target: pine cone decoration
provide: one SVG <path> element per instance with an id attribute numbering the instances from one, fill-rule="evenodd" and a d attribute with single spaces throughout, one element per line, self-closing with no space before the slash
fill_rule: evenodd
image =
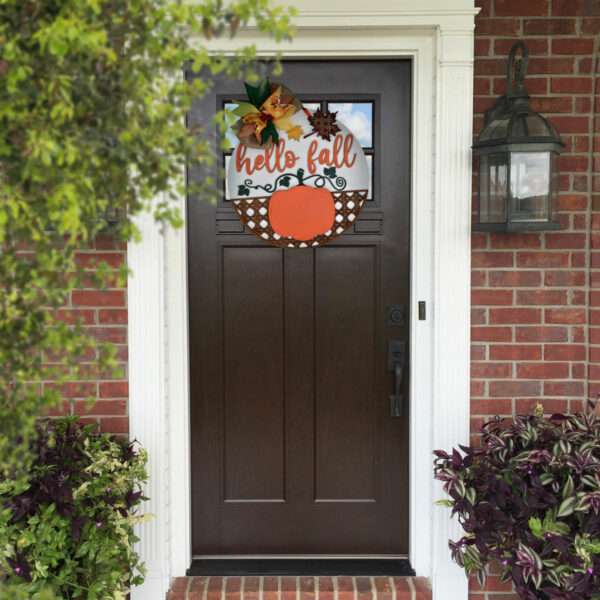
<path id="1" fill-rule="evenodd" d="M 337 112 L 322 111 L 319 107 L 313 114 L 308 116 L 308 120 L 313 128 L 313 132 L 310 135 L 317 133 L 318 136 L 330 142 L 331 136 L 335 136 L 336 133 L 340 132 L 340 128 L 337 124 L 336 119 Z"/>

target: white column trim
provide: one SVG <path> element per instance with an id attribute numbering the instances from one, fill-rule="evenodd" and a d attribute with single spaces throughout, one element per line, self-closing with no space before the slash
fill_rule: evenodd
<path id="1" fill-rule="evenodd" d="M 142 236 L 142 242 L 128 244 L 128 266 L 133 274 L 128 278 L 129 409 L 130 437 L 139 441 L 149 452 L 148 468 L 149 480 L 144 492 L 150 499 L 142 504 L 142 512 L 152 515 L 152 519 L 136 527 L 137 533 L 141 540 L 137 549 L 146 565 L 147 575 L 145 583 L 133 591 L 133 600 L 164 600 L 172 571 L 169 564 L 169 553 L 165 551 L 165 544 L 168 539 L 171 524 L 169 520 L 169 483 L 167 475 L 171 467 L 168 452 L 169 429 L 167 417 L 165 342 L 165 250 L 164 237 L 151 215 L 146 213 L 135 219 Z"/>
<path id="2" fill-rule="evenodd" d="M 170 517 L 170 537 L 169 541 L 171 573 L 184 574 L 191 561 L 191 515 L 189 481 L 191 476 L 189 450 L 190 429 L 189 396 L 188 308 L 187 249 L 187 230 L 184 218 L 184 226 L 178 230 L 169 229 L 166 233 L 166 297 L 167 381 L 167 397 L 169 409 L 167 416 L 170 431 L 169 440 L 169 455 L 170 461 L 168 475 L 169 479 L 170 501 L 168 508 Z M 188 482 L 182 486 L 180 482 Z"/>
<path id="3" fill-rule="evenodd" d="M 446 510 L 432 505 L 442 494 L 432 477 L 432 449 L 468 442 L 469 422 L 470 213 L 473 43 L 473 0 L 395 0 L 393 9 L 387 0 L 371 0 L 373 11 L 360 10 L 360 0 L 347 0 L 343 11 L 334 0 L 297 0 L 296 5 L 306 6 L 296 21 L 298 29 L 294 42 L 281 48 L 249 29 L 232 41 L 219 42 L 221 50 L 255 42 L 263 55 L 279 50 L 289 57 L 407 57 L 413 60 L 412 209 L 411 336 L 412 358 L 411 384 L 410 529 L 410 559 L 418 575 L 432 578 L 435 599 L 467 600 L 466 578 L 451 561 L 446 540 L 458 534 Z M 148 581 L 133 592 L 133 600 L 163 600 L 170 577 L 183 576 L 190 560 L 191 517 L 190 504 L 189 413 L 187 305 L 187 247 L 185 230 L 161 234 L 148 218 L 140 219 L 143 241 L 129 246 L 129 263 L 134 273 L 129 283 L 130 339 L 130 430 L 148 449 L 152 458 L 148 510 L 157 514 L 156 520 L 142 527 L 139 549 L 148 567 Z M 416 306 L 419 300 L 427 301 L 427 321 L 418 321 Z M 321 11 L 310 4 L 316 2 L 325 5 Z"/>
<path id="4" fill-rule="evenodd" d="M 473 61 L 464 58 L 473 47 L 473 32 L 441 29 L 438 38 L 438 53 L 436 152 L 434 262 L 434 293 L 436 298 L 434 324 L 434 409 L 432 413 L 434 448 L 448 449 L 469 442 L 470 386 L 470 296 L 471 266 L 470 262 L 471 206 L 471 164 L 473 81 Z M 447 598 L 468 599 L 468 581 L 462 570 L 451 560 L 447 540 L 461 537 L 458 523 L 449 519 L 447 509 L 438 508 L 433 511 L 434 542 L 432 568 L 433 600 L 443 600 Z M 443 497 L 441 486 L 435 483 L 434 494 L 439 498 Z"/>

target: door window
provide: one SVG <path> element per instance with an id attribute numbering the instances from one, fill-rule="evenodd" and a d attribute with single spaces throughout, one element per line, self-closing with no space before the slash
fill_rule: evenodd
<path id="1" fill-rule="evenodd" d="M 374 101 L 354 100 L 336 101 L 311 99 L 303 101 L 303 106 L 310 111 L 315 111 L 320 108 L 332 112 L 337 112 L 337 119 L 348 127 L 358 139 L 362 147 L 366 157 L 370 175 L 369 190 L 366 201 L 373 201 L 375 161 L 375 132 L 374 121 L 375 105 Z M 229 162 L 238 139 L 230 126 L 224 136 L 224 148 L 222 152 L 223 173 L 227 173 Z M 226 177 L 222 176 L 223 199 L 226 203 L 233 199 L 227 185 Z M 232 110 L 238 105 L 223 100 L 222 105 L 223 110 Z"/>

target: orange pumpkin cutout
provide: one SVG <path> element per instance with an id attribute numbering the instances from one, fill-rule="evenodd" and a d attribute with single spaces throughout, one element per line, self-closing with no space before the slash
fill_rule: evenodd
<path id="1" fill-rule="evenodd" d="M 291 238 L 302 241 L 308 241 L 332 229 L 334 223 L 335 213 L 334 199 L 332 193 L 326 189 L 300 185 L 290 189 L 277 191 L 273 193 L 270 199 L 268 210 L 270 224 L 276 233 L 285 238 Z"/>

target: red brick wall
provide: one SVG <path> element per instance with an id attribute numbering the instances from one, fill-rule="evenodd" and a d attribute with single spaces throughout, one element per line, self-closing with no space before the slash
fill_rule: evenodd
<path id="1" fill-rule="evenodd" d="M 598 174 L 600 140 L 594 112 L 600 102 L 594 99 L 594 59 L 595 38 L 600 32 L 600 0 L 475 0 L 481 11 L 476 20 L 475 62 L 474 133 L 481 131 L 484 111 L 505 88 L 506 55 L 516 38 L 524 38 L 531 52 L 526 83 L 534 108 L 548 116 L 560 131 L 567 146 L 560 160 L 561 180 L 559 215 L 563 228 L 559 232 L 515 234 L 474 234 L 472 240 L 472 429 L 475 434 L 482 422 L 494 414 L 509 415 L 515 412 L 528 412 L 540 401 L 548 412 L 580 409 L 586 397 L 596 398 L 600 390 L 600 222 L 600 178 Z M 484 594 L 474 582 L 470 600 L 509 600 L 511 589 L 492 576 Z"/>
<path id="2" fill-rule="evenodd" d="M 100 373 L 94 364 L 95 354 L 82 357 L 82 380 L 67 383 L 62 387 L 63 404 L 51 413 L 55 415 L 76 414 L 84 416 L 84 421 L 98 423 L 104 431 L 125 435 L 128 431 L 127 403 L 128 399 L 127 364 L 127 309 L 126 289 L 119 287 L 110 287 L 101 291 L 91 287 L 74 290 L 71 295 L 69 305 L 59 312 L 60 316 L 69 322 L 79 320 L 84 323 L 87 331 L 99 340 L 113 342 L 116 346 L 120 372 L 116 378 L 114 373 Z M 98 263 L 102 262 L 112 269 L 117 269 L 126 263 L 126 248 L 108 236 L 102 236 L 97 239 L 92 249 L 79 252 L 76 259 L 81 266 L 92 271 Z M 91 398 L 97 400 L 92 406 L 87 400 Z M 53 385 L 50 381 L 43 385 Z"/>

